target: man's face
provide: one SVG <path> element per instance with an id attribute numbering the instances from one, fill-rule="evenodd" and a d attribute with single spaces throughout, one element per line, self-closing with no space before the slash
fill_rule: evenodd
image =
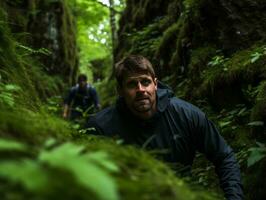
<path id="1" fill-rule="evenodd" d="M 86 80 L 79 80 L 78 82 L 79 88 L 84 89 L 86 88 L 87 82 Z"/>
<path id="2" fill-rule="evenodd" d="M 157 80 L 155 77 L 153 80 L 152 76 L 145 74 L 130 74 L 124 78 L 122 85 L 123 86 L 118 89 L 120 96 L 124 97 L 127 106 L 134 115 L 142 119 L 148 119 L 153 116 L 156 110 L 156 98 L 157 84 Z"/>

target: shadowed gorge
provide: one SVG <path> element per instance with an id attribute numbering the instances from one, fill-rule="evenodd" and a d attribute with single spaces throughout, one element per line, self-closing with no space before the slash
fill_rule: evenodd
<path id="1" fill-rule="evenodd" d="M 0 189 L 1 199 L 86 199 L 107 200 L 164 199 L 175 200 L 224 199 L 213 164 L 208 161 L 203 154 L 197 153 L 192 167 L 191 176 L 187 177 L 180 176 L 184 166 L 165 162 L 161 159 L 168 149 L 148 150 L 130 145 L 124 145 L 121 139 L 93 135 L 84 126 L 92 114 L 83 113 L 83 119 L 73 122 L 62 118 L 63 100 L 69 88 L 76 85 L 77 76 L 81 73 L 88 75 L 88 80 L 98 92 L 102 109 L 114 104 L 118 95 L 114 72 L 114 64 L 125 56 L 132 54 L 146 56 L 151 62 L 159 79 L 171 87 L 176 96 L 192 103 L 204 111 L 217 126 L 221 134 L 232 148 L 240 166 L 246 200 L 264 200 L 266 196 L 266 186 L 264 181 L 266 161 L 266 19 L 266 2 L 262 0 L 245 0 L 239 1 L 211 0 L 122 0 L 116 1 L 84 0 L 34 0 L 20 1 L 2 0 L 0 4 Z"/>

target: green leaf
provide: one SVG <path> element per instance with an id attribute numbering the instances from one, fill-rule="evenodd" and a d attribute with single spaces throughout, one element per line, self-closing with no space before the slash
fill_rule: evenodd
<path id="1" fill-rule="evenodd" d="M 11 93 L 6 92 L 2 92 L 0 95 L 0 102 L 4 103 L 10 106 L 11 107 L 13 107 L 15 103 L 14 99 Z"/>
<path id="2" fill-rule="evenodd" d="M 99 152 L 91 153 L 83 156 L 86 156 L 88 160 L 96 163 L 97 164 L 98 164 L 106 169 L 108 169 L 110 171 L 114 172 L 118 172 L 119 168 L 118 170 L 117 164 L 116 166 L 112 161 L 110 161 L 107 153 L 106 152 L 98 151 Z"/>
<path id="3" fill-rule="evenodd" d="M 13 140 L 0 139 L 0 151 L 25 151 L 27 150 L 27 146 L 26 145 Z"/>
<path id="4" fill-rule="evenodd" d="M 243 113 L 248 109 L 245 107 L 243 108 L 239 111 L 237 115 L 239 116 L 243 115 Z"/>
<path id="5" fill-rule="evenodd" d="M 251 55 L 252 59 L 251 57 L 251 63 L 255 63 L 261 56 L 262 54 L 258 52 L 256 52 Z"/>
<path id="6" fill-rule="evenodd" d="M 21 89 L 18 85 L 11 84 L 7 84 L 6 86 L 5 84 L 5 89 L 9 91 L 17 91 Z"/>
<path id="7" fill-rule="evenodd" d="M 55 138 L 50 138 L 46 140 L 44 146 L 49 148 L 50 147 L 54 146 L 57 142 Z"/>
<path id="8" fill-rule="evenodd" d="M 260 121 L 254 121 L 247 124 L 249 126 L 263 126 L 264 124 L 264 122 Z"/>
<path id="9" fill-rule="evenodd" d="M 231 121 L 227 121 L 225 122 L 220 122 L 219 124 L 221 128 L 222 128 L 229 125 L 230 123 L 231 125 Z"/>
<path id="10" fill-rule="evenodd" d="M 36 162 L 29 160 L 24 160 L 22 161 L 11 161 L 1 162 L 0 165 L 0 176 L 9 180 L 13 182 L 22 184 L 25 188 L 31 191 L 39 191 L 45 188 L 45 186 L 49 185 L 48 180 L 45 174 L 41 168 Z"/>
<path id="11" fill-rule="evenodd" d="M 251 153 L 248 159 L 248 167 L 252 166 L 253 165 L 262 159 L 266 156 L 266 151 L 262 151 L 261 148 L 251 148 L 250 151 L 251 149 Z"/>
<path id="12" fill-rule="evenodd" d="M 53 167 L 55 167 L 67 170 L 74 175 L 78 183 L 82 185 L 88 189 L 93 192 L 102 200 L 117 200 L 118 196 L 116 184 L 114 180 L 110 175 L 109 172 L 117 169 L 114 164 L 109 161 L 104 153 L 94 153 L 80 154 L 84 150 L 84 146 L 80 146 L 70 143 L 66 143 L 62 145 L 49 151 L 45 150 L 40 153 L 39 158 L 40 161 L 45 162 Z"/>
<path id="13" fill-rule="evenodd" d="M 266 152 L 266 149 L 265 144 L 258 142 L 255 143 L 261 148 L 264 148 Z"/>

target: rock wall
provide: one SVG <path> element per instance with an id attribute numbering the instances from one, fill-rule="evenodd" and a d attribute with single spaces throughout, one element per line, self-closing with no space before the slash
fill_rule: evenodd
<path id="1" fill-rule="evenodd" d="M 215 120 L 220 122 L 221 133 L 234 145 L 238 145 L 236 149 L 244 149 L 254 140 L 266 143 L 266 120 L 265 116 L 266 94 L 265 90 L 266 70 L 266 1 L 258 0 L 183 0 L 164 1 L 160 0 L 128 0 L 125 10 L 120 21 L 120 28 L 118 34 L 119 41 L 116 50 L 116 57 L 117 61 L 127 54 L 142 54 L 151 60 L 160 79 L 171 85 L 177 95 L 199 106 L 207 107 L 213 113 Z M 251 172 L 243 175 L 245 186 L 248 192 L 247 199 L 265 199 L 265 193 L 258 186 L 262 183 L 259 173 L 265 171 L 261 166 L 257 171 L 250 170 L 258 179 L 254 179 L 250 176 Z M 246 164 L 242 167 L 246 169 Z"/>
<path id="2" fill-rule="evenodd" d="M 78 55 L 76 41 L 76 28 L 74 19 L 67 4 L 64 0 L 49 1 L 45 0 L 38 0 L 16 1 L 6 0 L 1 3 L 7 12 L 8 16 L 8 20 L 10 24 L 12 32 L 20 36 L 20 40 L 26 45 L 36 50 L 43 48 L 47 49 L 50 52 L 43 51 L 47 54 L 39 54 L 37 55 L 43 66 L 44 71 L 49 75 L 58 76 L 64 80 L 64 82 L 71 84 L 74 80 L 76 76 L 78 67 Z"/>
<path id="3" fill-rule="evenodd" d="M 127 53 L 141 53 L 153 60 L 156 67 L 160 74 L 164 77 L 173 73 L 182 74 L 187 73 L 191 70 L 188 66 L 191 62 L 191 53 L 198 48 L 209 46 L 213 47 L 212 51 L 219 50 L 227 55 L 231 55 L 239 50 L 247 48 L 255 42 L 259 40 L 265 39 L 266 14 L 263 12 L 266 3 L 258 0 L 254 1 L 244 0 L 245 1 L 201 0 L 200 1 L 186 0 L 165 1 L 159 0 L 152 1 L 146 0 L 129 0 L 120 22 L 119 39 L 119 43 L 116 50 L 117 60 Z M 142 32 L 141 36 L 136 34 Z M 210 52 L 212 55 L 216 52 Z M 137 47 L 133 44 L 137 43 Z"/>
<path id="4" fill-rule="evenodd" d="M 179 96 L 191 100 L 206 98 L 207 97 L 212 106 L 218 110 L 228 106 L 243 103 L 249 103 L 242 90 L 247 88 L 247 85 L 258 86 L 261 81 L 266 79 L 266 69 L 265 65 L 266 59 L 265 47 L 266 35 L 266 12 L 264 12 L 266 6 L 266 2 L 258 0 L 253 1 L 247 0 L 239 1 L 217 0 L 213 1 L 209 0 L 183 0 L 167 1 L 157 0 L 153 1 L 145 0 L 129 0 L 125 10 L 120 21 L 120 28 L 118 33 L 119 41 L 116 50 L 116 61 L 128 54 L 141 54 L 149 58 L 152 62 L 158 75 L 159 79 L 167 80 L 170 85 L 176 90 Z"/>

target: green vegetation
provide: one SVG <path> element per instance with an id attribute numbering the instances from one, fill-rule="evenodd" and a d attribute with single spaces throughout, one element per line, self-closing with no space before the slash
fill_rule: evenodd
<path id="1" fill-rule="evenodd" d="M 112 140 L 86 134 L 86 130 L 77 129 L 69 123 L 57 117 L 60 111 L 57 94 L 57 90 L 52 83 L 63 80 L 45 74 L 41 69 L 40 63 L 36 61 L 35 54 L 50 53 L 45 49 L 33 49 L 23 44 L 18 43 L 9 29 L 5 19 L 1 17 L 0 32 L 1 47 L 0 62 L 0 138 L 0 187 L 1 199 L 86 199 L 90 198 L 102 200 L 135 199 L 177 199 L 181 200 L 206 199 L 217 199 L 216 197 L 199 190 L 191 189 L 181 180 L 177 178 L 171 169 L 160 161 L 154 159 L 152 154 L 135 148 L 131 146 L 122 146 L 119 141 Z"/>
<path id="2" fill-rule="evenodd" d="M 107 106 L 114 102 L 116 97 L 115 84 L 112 75 L 112 50 L 109 20 L 109 7 L 100 1 L 87 0 L 29 2 L 29 11 L 22 9 L 18 12 L 14 9 L 24 6 L 23 1 L 1 1 L 0 20 L 0 179 L 1 199 L 88 199 L 151 199 L 223 199 L 219 196 L 213 196 L 208 192 L 213 191 L 221 194 L 213 166 L 202 155 L 198 154 L 192 170 L 193 177 L 185 182 L 179 179 L 168 166 L 153 158 L 155 152 L 145 152 L 134 147 L 120 145 L 121 141 L 108 139 L 89 135 L 76 124 L 71 124 L 59 118 L 61 111 L 62 97 L 58 96 L 66 85 L 72 82 L 78 72 L 87 73 L 99 92 L 102 106 Z M 160 78 L 172 86 L 177 96 L 191 101 L 205 111 L 218 126 L 222 134 L 234 149 L 242 170 L 247 199 L 265 199 L 265 181 L 260 177 L 265 177 L 265 162 L 266 76 L 265 15 L 259 8 L 263 8 L 261 1 L 256 1 L 251 5 L 249 1 L 229 3 L 222 5 L 207 1 L 186 0 L 186 1 L 141 0 L 128 2 L 119 24 L 119 41 L 115 50 L 117 60 L 130 53 L 142 54 L 150 59 L 159 73 Z M 40 14 L 61 3 L 57 12 L 62 11 L 60 18 L 60 45 L 64 69 L 60 69 L 57 74 L 48 73 L 51 66 L 44 61 L 50 60 L 54 52 L 43 47 L 41 32 L 33 36 L 26 32 L 27 28 L 38 29 L 30 23 L 30 18 L 39 19 Z M 125 6 L 119 1 L 115 1 L 116 18 Z M 36 48 L 28 43 L 35 38 L 39 41 Z M 79 58 L 77 57 L 76 38 L 79 50 Z M 9 8 L 3 5 L 8 2 Z M 228 15 L 229 10 L 231 15 L 232 19 Z M 205 193 L 199 185 L 203 186 Z"/>
<path id="3" fill-rule="evenodd" d="M 236 53 L 230 58 L 226 58 L 222 55 L 218 55 L 214 56 L 208 64 L 209 68 L 206 69 L 202 76 L 203 81 L 203 88 L 206 88 L 206 84 L 213 88 L 215 87 L 215 85 L 223 83 L 228 84 L 232 83 L 236 80 L 240 79 L 252 82 L 258 74 L 264 74 L 266 70 L 262 67 L 260 67 L 265 61 L 266 56 L 265 45 L 257 45 L 250 48 Z"/>

